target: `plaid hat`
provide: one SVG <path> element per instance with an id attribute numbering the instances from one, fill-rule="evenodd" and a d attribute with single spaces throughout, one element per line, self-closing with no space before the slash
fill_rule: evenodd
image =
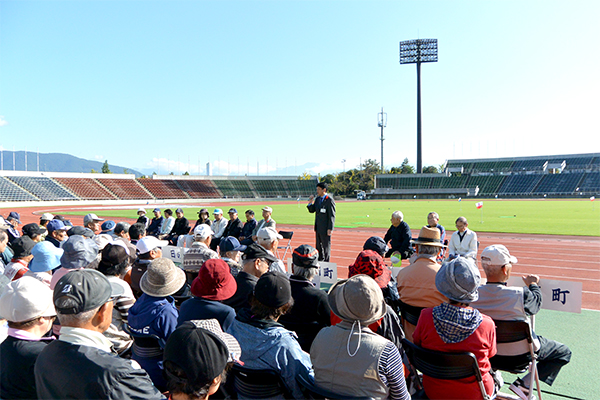
<path id="1" fill-rule="evenodd" d="M 293 264 L 300 267 L 309 268 L 318 268 L 320 265 L 318 261 L 318 251 L 314 248 L 308 245 L 304 244 L 293 250 L 292 256 L 292 260 Z"/>
<path id="2" fill-rule="evenodd" d="M 372 250 L 363 250 L 357 257 L 355 261 L 349 268 L 348 276 L 350 277 L 361 274 L 367 275 L 373 278 L 381 289 L 386 287 L 390 281 L 391 277 L 391 271 L 386 265 L 383 259 L 379 254 Z"/>
<path id="3" fill-rule="evenodd" d="M 214 234 L 214 233 L 209 225 L 204 224 L 200 224 L 194 228 L 193 232 L 194 236 L 204 239 Z"/>
<path id="4" fill-rule="evenodd" d="M 441 294 L 452 300 L 464 303 L 470 303 L 478 300 L 478 289 L 481 279 L 479 271 L 473 260 L 469 258 L 459 257 L 448 262 L 444 262 L 436 274 L 435 281 L 436 287 Z"/>
<path id="5" fill-rule="evenodd" d="M 237 289 L 237 284 L 235 279 L 231 274 L 229 266 L 226 262 L 221 259 L 208 259 L 201 267 L 197 276 L 193 281 L 191 287 L 191 293 L 195 296 L 210 300 L 222 301 L 231 298 L 235 293 Z"/>
<path id="6" fill-rule="evenodd" d="M 11 211 L 6 219 L 10 221 L 11 220 L 16 220 L 19 224 L 20 222 L 20 217 L 19 213 L 12 211 L 12 213 Z"/>
<path id="7" fill-rule="evenodd" d="M 100 218 L 95 214 L 94 213 L 90 213 L 90 214 L 85 215 L 83 220 L 83 224 L 86 225 L 90 222 L 93 221 L 104 221 L 104 219 Z"/>
<path id="8" fill-rule="evenodd" d="M 76 235 L 68 238 L 64 243 L 62 247 L 64 252 L 60 259 L 61 263 L 61 266 L 67 269 L 72 269 L 85 268 L 96 259 L 99 251 L 99 246 L 92 240 L 86 239 L 82 236 Z"/>
<path id="9" fill-rule="evenodd" d="M 101 273 L 92 269 L 82 269 L 71 271 L 63 276 L 56 284 L 53 295 L 54 303 L 57 312 L 64 314 L 79 314 L 99 307 L 108 302 L 112 298 L 116 298 L 124 293 L 124 288 L 117 283 L 112 283 Z M 75 302 L 75 306 L 65 307 L 67 299 Z"/>
<path id="10" fill-rule="evenodd" d="M 22 236 L 15 239 L 11 242 L 11 246 L 14 254 L 13 258 L 21 258 L 26 257 L 31 255 L 31 251 L 36 243 L 28 236 Z"/>
<path id="11" fill-rule="evenodd" d="M 233 208 L 230 208 L 228 212 L 229 213 L 236 213 L 236 214 L 238 213 L 237 209 Z"/>
<path id="12" fill-rule="evenodd" d="M 70 229 L 65 225 L 63 221 L 57 220 L 50 220 L 46 226 L 49 233 L 51 233 L 58 230 L 62 230 L 66 231 Z"/>
<path id="13" fill-rule="evenodd" d="M 288 303 L 292 299 L 290 282 L 286 275 L 277 271 L 269 271 L 261 276 L 258 280 L 254 289 L 254 297 L 262 304 L 268 307 L 274 308 L 278 308 Z"/>
<path id="14" fill-rule="evenodd" d="M 365 275 L 356 275 L 348 279 L 339 281 L 331 287 L 328 296 L 328 301 L 333 313 L 343 320 L 352 322 L 359 321 L 364 325 L 369 325 L 383 317 L 387 311 L 386 304 L 381 290 L 373 279 Z"/>
<path id="15" fill-rule="evenodd" d="M 31 253 L 34 257 L 28 265 L 29 270 L 33 272 L 45 272 L 53 270 L 60 265 L 60 259 L 64 252 L 63 248 L 58 248 L 48 241 L 43 241 L 36 244 L 31 251 Z"/>
<path id="16" fill-rule="evenodd" d="M 4 288 L 0 300 L 0 318 L 16 323 L 29 321 L 43 316 L 48 317 L 57 315 L 52 300 L 52 292 L 47 285 L 35 278 L 27 276 L 24 276 L 19 279 L 11 282 Z"/>
<path id="17" fill-rule="evenodd" d="M 222 374 L 227 364 L 230 354 L 229 348 L 218 335 L 208 330 L 197 327 L 192 321 L 186 321 L 171 334 L 165 346 L 163 359 L 165 367 L 163 371 L 168 382 L 174 381 L 183 384 L 188 384 L 193 387 L 198 386 L 203 386 L 211 382 L 218 376 Z M 169 366 L 170 362 L 184 370 L 185 377 L 181 377 L 171 373 Z"/>
<path id="18" fill-rule="evenodd" d="M 74 226 L 67 231 L 67 235 L 70 237 L 75 235 L 75 236 L 79 235 L 87 238 L 91 238 L 94 236 L 94 232 L 91 229 L 80 226 Z"/>
<path id="19" fill-rule="evenodd" d="M 40 218 L 40 220 L 46 221 L 50 221 L 53 220 L 54 216 L 53 214 L 49 213 L 44 213 Z"/>
<path id="20" fill-rule="evenodd" d="M 284 238 L 274 229 L 270 227 L 265 227 L 267 228 L 261 228 L 257 233 L 257 238 L 272 242 L 276 239 L 280 240 Z"/>
<path id="21" fill-rule="evenodd" d="M 241 347 L 238 341 L 233 335 L 223 332 L 220 324 L 218 320 L 214 318 L 209 319 L 197 320 L 188 321 L 194 324 L 198 328 L 205 329 L 213 333 L 219 337 L 226 345 L 229 351 L 229 355 L 228 362 L 239 361 L 241 357 Z"/>
<path id="22" fill-rule="evenodd" d="M 224 252 L 235 251 L 240 251 L 242 252 L 246 250 L 247 246 L 245 245 L 241 245 L 237 238 L 230 236 L 228 237 L 222 238 L 219 245 L 220 251 Z"/>
<path id="23" fill-rule="evenodd" d="M 276 262 L 278 258 L 276 258 L 271 254 L 263 247 L 255 243 L 251 243 L 253 244 L 248 245 L 246 249 L 243 253 L 242 257 L 244 260 L 262 258 L 267 260 L 270 262 Z"/>
<path id="24" fill-rule="evenodd" d="M 109 232 L 114 231 L 116 224 L 115 222 L 111 220 L 108 220 L 103 223 L 102 223 L 101 227 L 102 233 L 106 233 Z"/>
<path id="25" fill-rule="evenodd" d="M 163 240 L 159 240 L 159 239 L 153 236 L 145 236 L 138 240 L 136 246 L 140 254 L 145 254 L 158 247 L 163 247 L 168 245 L 168 241 Z"/>
<path id="26" fill-rule="evenodd" d="M 157 297 L 166 297 L 175 293 L 181 289 L 185 283 L 186 279 L 185 272 L 174 264 L 170 259 L 163 258 L 159 258 L 151 261 L 146 271 L 142 276 L 140 282 L 140 287 L 143 292 L 150 296 Z"/>
<path id="27" fill-rule="evenodd" d="M 482 251 L 481 256 L 482 264 L 484 265 L 503 266 L 507 264 L 517 264 L 518 259 L 510 254 L 507 248 L 503 245 L 492 245 L 487 247 Z"/>
<path id="28" fill-rule="evenodd" d="M 374 251 L 383 257 L 387 253 L 389 249 L 385 241 L 381 237 L 373 236 L 366 240 L 363 246 L 363 250 L 370 250 Z"/>
<path id="29" fill-rule="evenodd" d="M 41 227 L 36 223 L 31 223 L 23 226 L 22 229 L 23 234 L 30 237 L 31 238 L 35 235 L 40 235 L 47 231 L 45 228 Z"/>

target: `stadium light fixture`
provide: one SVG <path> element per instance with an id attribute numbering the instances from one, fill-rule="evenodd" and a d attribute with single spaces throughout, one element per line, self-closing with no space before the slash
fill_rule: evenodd
<path id="1" fill-rule="evenodd" d="M 434 62 L 438 62 L 438 48 L 437 39 L 416 39 L 414 40 L 402 41 L 399 45 L 399 60 L 400 64 L 407 64 L 416 63 L 417 69 L 417 173 L 422 173 L 422 152 L 421 121 L 421 104 L 420 75 L 421 63 Z"/>
<path id="2" fill-rule="evenodd" d="M 381 144 L 381 170 L 383 174 L 384 172 L 384 168 L 383 159 L 384 161 L 383 152 L 384 147 L 383 144 L 384 139 L 383 132 L 384 129 L 387 125 L 387 113 L 384 113 L 383 108 L 382 106 L 380 114 L 379 112 L 378 115 L 378 125 L 381 129 L 381 138 L 380 136 Z"/>

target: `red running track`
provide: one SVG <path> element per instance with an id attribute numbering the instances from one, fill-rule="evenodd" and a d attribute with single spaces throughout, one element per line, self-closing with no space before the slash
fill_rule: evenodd
<path id="1" fill-rule="evenodd" d="M 492 244 L 504 244 L 519 261 L 513 268 L 513 275 L 537 274 L 542 278 L 582 282 L 583 289 L 582 298 L 582 308 L 600 310 L 600 237 L 516 234 L 480 232 L 478 236 L 481 250 Z M 384 236 L 386 229 L 372 228 L 336 228 L 332 237 L 332 254 L 331 261 L 338 265 L 338 278 L 347 278 L 348 265 L 352 264 L 356 256 L 362 249 L 363 243 L 371 236 Z M 71 206 L 67 207 L 46 207 L 19 209 L 22 223 L 39 222 L 39 211 L 45 212 L 89 209 L 97 209 L 103 206 Z M 312 226 L 287 225 L 279 223 L 278 230 L 294 230 L 292 246 L 296 247 L 302 244 L 314 245 L 314 234 Z M 69 216 L 73 223 L 82 224 L 83 216 Z M 413 238 L 418 236 L 419 230 L 412 230 Z M 0 210 L 0 214 L 7 215 L 10 210 Z M 448 239 L 453 231 L 447 231 Z M 402 266 L 409 265 L 405 259 Z"/>

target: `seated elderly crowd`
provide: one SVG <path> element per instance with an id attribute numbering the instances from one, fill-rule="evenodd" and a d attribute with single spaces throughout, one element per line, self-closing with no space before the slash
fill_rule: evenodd
<path id="1" fill-rule="evenodd" d="M 263 220 L 256 222 L 252 209 L 245 212 L 245 224 L 232 207 L 226 220 L 221 209 L 214 209 L 212 221 L 208 209 L 201 209 L 193 228 L 179 208 L 174 219 L 171 210 L 154 209 L 153 220 L 140 208 L 136 224 L 108 221 L 90 213 L 84 217 L 84 226 L 73 226 L 63 218 L 44 213 L 39 224 L 26 224 L 19 233 L 20 215 L 14 211 L 0 221 L 1 284 L 0 319 L 6 320 L 8 332 L 0 347 L 0 399 L 170 399 L 245 398 L 226 377 L 233 367 L 276 371 L 289 398 L 306 399 L 306 382 L 339 398 L 407 399 L 414 398 L 445 399 L 480 399 L 482 390 L 473 377 L 451 380 L 423 376 L 420 390 L 401 343 L 404 338 L 425 349 L 446 352 L 471 352 L 476 356 L 486 393 L 493 399 L 501 383 L 489 360 L 497 354 L 494 319 L 526 321 L 540 310 L 542 298 L 536 274 L 523 277 L 525 288 L 505 285 L 517 260 L 502 244 L 486 247 L 479 257 L 488 281 L 483 285 L 470 243 L 460 255 L 460 244 L 474 236 L 463 216 L 456 221 L 459 244 L 449 251 L 443 265 L 438 262 L 445 254 L 444 233 L 437 214 L 431 212 L 417 239 L 405 238 L 411 233 L 399 211 L 394 212 L 390 229 L 384 237 L 370 237 L 348 271 L 348 279 L 340 280 L 325 292 L 312 283 L 320 268 L 317 250 L 305 244 L 292 251 L 292 272 L 276 254 L 280 239 L 270 206 L 262 209 Z M 539 380 L 551 385 L 571 354 L 567 346 L 533 333 L 537 353 Z M 162 248 L 169 244 L 184 247 L 181 266 L 162 256 Z M 523 400 L 529 395 L 531 378 L 525 376 L 509 386 Z M 397 264 L 403 258 L 411 261 L 394 279 L 384 257 Z M 405 309 L 420 316 L 416 325 L 403 318 Z"/>

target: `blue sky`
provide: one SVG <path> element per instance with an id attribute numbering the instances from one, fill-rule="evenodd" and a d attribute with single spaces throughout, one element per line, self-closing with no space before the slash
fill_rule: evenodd
<path id="1" fill-rule="evenodd" d="M 257 174 L 274 174 L 276 167 L 300 174 L 302 165 L 312 162 L 311 173 L 357 167 L 361 159 L 380 159 L 380 134 L 376 117 L 382 106 L 388 114 L 388 125 L 384 132 L 384 167 L 398 166 L 405 157 L 416 164 L 416 66 L 398 64 L 398 41 L 420 38 L 439 39 L 439 63 L 422 64 L 423 165 L 438 165 L 451 158 L 500 157 L 600 152 L 600 76 L 598 1 L 171 1 L 0 1 L 0 147 L 7 149 L 66 153 L 141 170 L 197 174 L 210 161 L 215 174 Z"/>

